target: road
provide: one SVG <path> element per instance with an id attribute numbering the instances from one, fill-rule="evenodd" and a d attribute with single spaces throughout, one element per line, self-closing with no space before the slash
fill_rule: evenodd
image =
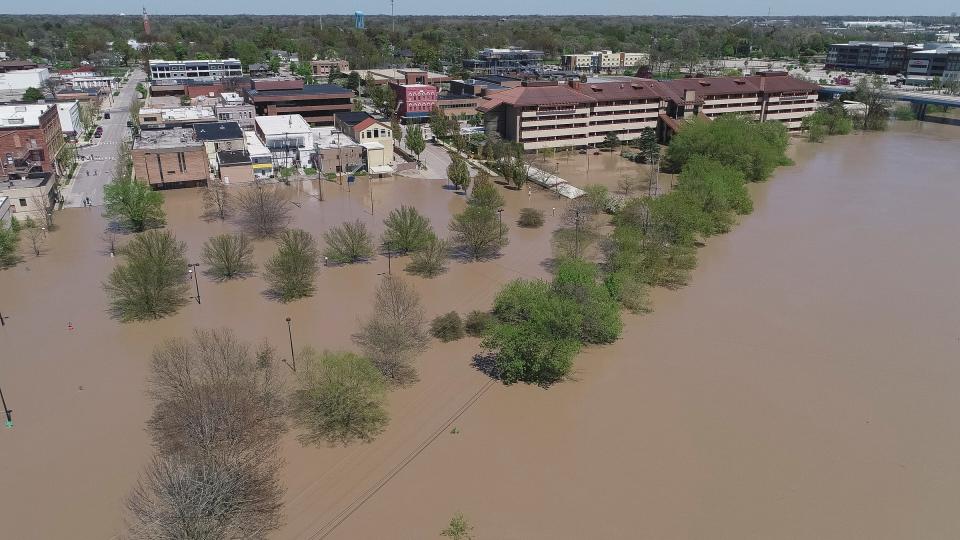
<path id="1" fill-rule="evenodd" d="M 73 180 L 62 192 L 65 200 L 64 207 L 82 207 L 84 199 L 88 196 L 93 206 L 101 206 L 103 202 L 103 186 L 111 180 L 120 143 L 130 138 L 130 130 L 126 124 L 129 117 L 129 108 L 136 93 L 136 85 L 146 79 L 144 72 L 137 67 L 133 72 L 127 83 L 122 87 L 118 96 L 112 96 L 112 106 L 109 100 L 103 104 L 103 113 L 110 112 L 111 118 L 102 120 L 98 125 L 103 126 L 103 135 L 98 139 L 94 139 L 91 145 L 78 147 L 78 157 L 83 156 Z"/>

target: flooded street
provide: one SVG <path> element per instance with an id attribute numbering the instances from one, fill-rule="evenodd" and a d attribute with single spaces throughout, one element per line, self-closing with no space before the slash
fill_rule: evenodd
<path id="1" fill-rule="evenodd" d="M 960 498 L 960 216 L 959 127 L 914 123 L 895 125 L 888 133 L 858 134 L 791 148 L 797 166 L 780 169 L 768 183 L 752 186 L 755 210 L 732 233 L 709 240 L 688 288 L 654 291 L 654 314 L 628 317 L 623 339 L 611 346 L 588 349 L 576 359 L 575 380 L 546 389 L 495 384 L 469 364 L 479 341 L 437 342 L 418 360 L 421 382 L 389 394 L 390 426 L 374 443 L 343 448 L 302 447 L 291 432 L 284 441 L 285 524 L 275 538 L 434 538 L 457 510 L 464 513 L 482 539 L 579 538 L 951 538 L 960 535 L 954 502 Z M 122 530 L 122 500 L 151 454 L 144 423 L 152 407 L 144 392 L 150 351 L 167 338 L 187 335 L 194 327 L 230 327 L 252 344 L 268 338 L 282 354 L 288 347 L 285 317 L 291 316 L 296 347 L 351 348 L 350 335 L 370 308 L 378 274 L 388 270 L 385 257 L 355 266 L 321 269 L 315 297 L 286 305 L 266 299 L 261 277 L 220 285 L 201 276 L 202 304 L 188 303 L 174 318 L 126 325 L 108 319 L 101 283 L 115 264 L 99 239 L 105 225 L 96 208 L 61 211 L 46 254 L 0 273 L 0 312 L 10 317 L 0 332 L 0 384 L 16 421 L 16 429 L 0 431 L 0 518 L 6 539 L 111 538 Z M 564 202 L 544 192 L 505 191 L 511 242 L 501 259 L 482 263 L 450 262 L 450 271 L 432 280 L 407 277 L 421 293 L 428 316 L 487 307 L 501 284 L 513 278 L 544 276 L 551 232 Z M 402 203 L 417 206 L 443 235 L 450 215 L 464 207 L 464 197 L 444 189 L 440 180 L 399 179 L 376 182 L 371 192 L 365 179 L 351 189 L 324 183 L 325 202 L 316 200 L 316 181 L 293 186 L 295 224 L 316 234 L 347 219 L 361 218 L 379 235 L 386 212 Z M 166 192 L 169 225 L 197 260 L 204 239 L 235 226 L 201 221 L 196 191 Z M 548 223 L 540 230 L 523 230 L 512 223 L 523 205 L 545 209 Z M 258 263 L 274 253 L 272 241 L 256 243 Z M 391 271 L 400 273 L 406 261 L 394 258 Z M 617 179 L 612 173 L 601 181 L 614 188 Z"/>

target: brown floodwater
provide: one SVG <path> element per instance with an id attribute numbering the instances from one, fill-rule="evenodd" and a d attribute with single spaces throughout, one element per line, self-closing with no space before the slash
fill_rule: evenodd
<path id="1" fill-rule="evenodd" d="M 958 150 L 960 127 L 909 123 L 880 134 L 859 134 L 791 147 L 797 165 L 782 169 L 767 184 L 752 186 L 756 211 L 729 235 L 709 239 L 689 287 L 676 291 L 654 291 L 655 313 L 628 318 L 621 342 L 587 350 L 577 358 L 575 380 L 548 389 L 494 384 L 468 364 L 479 345 L 473 338 L 434 346 L 418 360 L 421 382 L 390 394 L 391 425 L 374 443 L 343 448 L 301 447 L 291 434 L 284 440 L 285 525 L 276 538 L 434 538 L 457 510 L 467 515 L 480 538 L 944 538 L 960 535 L 954 501 L 960 498 L 960 283 Z M 108 538 L 122 531 L 122 499 L 151 455 L 144 424 L 152 406 L 143 393 L 150 351 L 167 338 L 186 335 L 195 327 L 227 326 L 252 342 L 268 338 L 283 352 L 288 345 L 284 317 L 292 317 L 295 344 L 334 349 L 351 347 L 349 336 L 371 304 L 373 288 L 388 261 L 321 270 L 316 297 L 286 305 L 267 300 L 260 277 L 223 285 L 201 278 L 202 305 L 188 304 L 174 317 L 150 323 L 120 324 L 107 318 L 101 282 L 114 264 L 98 239 L 105 224 L 94 209 L 64 210 L 44 255 L 0 274 L 0 311 L 10 318 L 0 332 L 0 384 L 16 419 L 15 430 L 0 430 L 0 515 L 5 538 Z M 547 193 L 506 191 L 505 221 L 512 222 L 522 205 L 546 210 L 548 225 L 539 231 L 513 228 L 503 258 L 482 263 L 451 262 L 450 271 L 432 281 L 412 277 L 429 315 L 487 307 L 500 284 L 516 277 L 545 276 L 552 208 L 566 204 Z M 362 218 L 379 232 L 384 213 L 402 202 L 420 207 L 440 230 L 464 202 L 439 181 L 400 179 L 374 183 L 372 217 L 367 183 L 347 190 L 325 183 L 326 202 L 315 200 L 316 181 L 293 187 L 296 225 L 317 233 L 346 219 Z M 169 224 L 196 258 L 204 239 L 233 225 L 200 221 L 195 191 L 168 192 Z M 270 242 L 260 242 L 255 253 L 261 262 L 274 251 Z"/>

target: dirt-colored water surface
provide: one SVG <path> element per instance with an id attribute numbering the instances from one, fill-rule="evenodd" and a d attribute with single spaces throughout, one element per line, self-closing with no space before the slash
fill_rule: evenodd
<path id="1" fill-rule="evenodd" d="M 654 293 L 655 313 L 627 319 L 623 340 L 579 355 L 574 380 L 546 390 L 525 386 L 502 387 L 469 366 L 476 340 L 434 345 L 418 362 L 421 382 L 390 394 L 391 425 L 374 443 L 343 448 L 301 447 L 290 434 L 284 442 L 285 525 L 276 538 L 434 538 L 457 510 L 468 516 L 479 538 L 950 538 L 960 535 L 954 501 L 960 499 L 960 284 L 958 146 L 960 130 L 954 126 L 903 124 L 886 133 L 848 136 L 793 148 L 796 166 L 780 170 L 768 184 L 753 186 L 756 211 L 731 233 L 708 241 L 690 287 Z M 151 452 L 143 425 L 152 407 L 144 394 L 149 352 L 166 338 L 187 335 L 193 327 L 228 326 L 253 343 L 267 337 L 283 351 L 287 340 L 284 316 L 293 317 L 295 344 L 327 348 L 350 348 L 349 336 L 368 309 L 378 274 L 387 270 L 386 258 L 357 266 L 322 269 L 316 297 L 284 306 L 265 298 L 260 277 L 223 285 L 201 280 L 202 305 L 190 304 L 166 321 L 123 325 L 107 319 L 101 282 L 114 264 L 98 241 L 104 222 L 93 209 L 63 211 L 46 254 L 0 274 L 0 312 L 10 317 L 0 334 L 0 384 L 16 419 L 16 429 L 0 431 L 0 521 L 4 539 L 109 538 L 122 531 L 122 501 Z M 555 197 L 509 191 L 505 222 L 523 205 L 542 207 L 550 218 L 544 230 L 511 229 L 511 243 L 502 259 L 478 264 L 453 263 L 449 272 L 433 280 L 412 279 L 429 314 L 486 307 L 501 283 L 514 277 L 544 276 Z M 327 183 L 324 203 L 312 197 L 317 183 L 297 186 L 296 224 L 315 232 L 356 216 L 380 230 L 385 211 L 401 203 L 418 205 L 441 229 L 464 202 L 436 181 L 401 179 L 373 185 L 374 214 L 365 182 L 348 193 Z M 169 225 L 197 256 L 203 239 L 233 225 L 200 222 L 194 191 L 168 193 Z M 267 258 L 274 248 L 267 241 L 257 245 L 257 259 Z M 395 273 L 405 262 L 393 259 Z"/>

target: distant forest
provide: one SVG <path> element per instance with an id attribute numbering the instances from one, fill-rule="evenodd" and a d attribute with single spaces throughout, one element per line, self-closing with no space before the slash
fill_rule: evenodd
<path id="1" fill-rule="evenodd" d="M 152 35 L 145 35 L 140 15 L 102 16 L 4 15 L 0 21 L 0 47 L 13 57 L 43 59 L 57 65 L 71 65 L 83 60 L 102 63 L 160 58 L 192 59 L 234 57 L 246 64 L 268 60 L 271 48 L 298 53 L 302 60 L 313 56 L 346 58 L 357 69 L 408 63 L 439 69 L 447 65 L 452 71 L 459 70 L 463 59 L 473 57 L 480 48 L 514 46 L 543 50 L 549 60 L 564 54 L 603 49 L 651 53 L 654 62 L 688 64 L 720 57 L 789 58 L 823 54 L 831 42 L 853 39 L 895 39 L 899 41 L 924 41 L 934 37 L 920 34 L 906 36 L 891 30 L 880 31 L 834 32 L 824 28 L 839 26 L 841 18 L 797 17 L 768 22 L 761 18 L 711 17 L 621 17 L 599 16 L 448 17 L 432 16 L 366 16 L 366 30 L 356 30 L 351 16 L 151 16 Z M 911 22 L 956 24 L 952 18 L 911 18 Z M 136 52 L 125 44 L 130 38 L 151 46 Z M 112 52 L 106 43 L 115 43 Z"/>

